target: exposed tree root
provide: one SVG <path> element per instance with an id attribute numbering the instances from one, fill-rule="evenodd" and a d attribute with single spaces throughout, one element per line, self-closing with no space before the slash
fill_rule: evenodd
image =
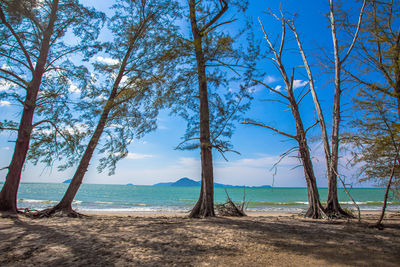
<path id="1" fill-rule="evenodd" d="M 329 219 L 352 219 L 357 218 L 352 214 L 347 212 L 341 208 L 340 207 L 335 209 L 327 207 L 324 211 L 326 215 Z"/>
<path id="2" fill-rule="evenodd" d="M 196 205 L 191 211 L 189 215 L 189 218 L 202 218 L 211 217 L 215 217 L 215 213 L 213 209 L 205 207 L 206 206 Z"/>
<path id="3" fill-rule="evenodd" d="M 320 207 L 314 207 L 310 206 L 306 212 L 304 216 L 304 217 L 308 218 L 317 219 L 327 219 L 329 218 L 322 208 Z"/>
<path id="4" fill-rule="evenodd" d="M 37 211 L 33 213 L 31 212 L 27 213 L 30 214 L 27 216 L 34 218 L 41 218 L 58 217 L 62 217 L 79 218 L 88 217 L 88 216 L 77 212 L 72 209 L 68 208 L 64 208 L 52 207 L 54 208 L 49 208 L 41 211 Z"/>

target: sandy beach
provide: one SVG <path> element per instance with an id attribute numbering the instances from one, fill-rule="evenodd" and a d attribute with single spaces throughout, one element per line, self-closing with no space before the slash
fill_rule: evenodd
<path id="1" fill-rule="evenodd" d="M 359 225 L 356 220 L 314 220 L 302 218 L 295 214 L 268 213 L 262 214 L 252 214 L 246 217 L 221 217 L 206 219 L 189 219 L 183 214 L 92 214 L 81 219 L 60 217 L 41 219 L 31 219 L 21 215 L 13 218 L 0 217 L 0 266 L 7 266 L 400 266 L 400 214 L 392 212 L 387 215 L 384 230 L 368 227 L 377 219 L 377 214 L 363 214 L 363 222 Z"/>

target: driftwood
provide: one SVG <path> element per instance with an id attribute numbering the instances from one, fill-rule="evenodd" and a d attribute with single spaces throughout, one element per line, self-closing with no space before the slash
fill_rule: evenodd
<path id="1" fill-rule="evenodd" d="M 247 201 L 247 205 L 245 201 L 245 188 L 244 191 L 243 200 L 241 204 L 239 205 L 235 204 L 231 199 L 226 189 L 225 188 L 225 192 L 227 196 L 227 199 L 225 203 L 221 204 L 216 204 L 216 208 L 219 215 L 224 216 L 236 216 L 238 217 L 247 216 L 244 211 L 247 207 L 248 206 L 248 202 Z M 245 203 L 246 205 L 246 207 L 245 208 Z"/>

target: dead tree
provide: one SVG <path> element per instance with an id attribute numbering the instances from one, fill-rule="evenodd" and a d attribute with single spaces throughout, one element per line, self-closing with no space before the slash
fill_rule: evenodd
<path id="1" fill-rule="evenodd" d="M 296 134 L 287 133 L 270 126 L 260 123 L 250 121 L 246 121 L 241 124 L 247 124 L 259 126 L 269 129 L 279 134 L 294 140 L 297 141 L 299 157 L 302 164 L 307 185 L 309 206 L 305 216 L 312 218 L 321 218 L 325 217 L 324 211 L 319 199 L 319 195 L 309 149 L 306 136 L 308 130 L 309 130 L 318 123 L 318 121 L 309 127 L 305 129 L 304 126 L 299 109 L 299 105 L 301 101 L 308 93 L 308 91 L 296 98 L 294 92 L 294 84 L 295 68 L 292 68 L 292 74 L 289 76 L 283 63 L 283 53 L 285 44 L 287 20 L 283 16 L 279 17 L 274 14 L 272 14 L 281 24 L 282 29 L 280 45 L 278 49 L 274 46 L 267 34 L 261 21 L 259 20 L 261 27 L 268 44 L 269 48 L 272 52 L 274 57 L 271 59 L 278 68 L 284 82 L 286 94 L 260 81 L 256 81 L 284 100 L 291 112 L 295 122 Z"/>
<path id="2" fill-rule="evenodd" d="M 341 85 L 342 81 L 341 75 L 342 73 L 342 67 L 346 60 L 349 56 L 356 42 L 360 28 L 365 6 L 366 6 L 366 0 L 364 0 L 360 12 L 357 26 L 351 43 L 343 57 L 341 57 L 340 51 L 341 49 L 337 35 L 337 24 L 335 17 L 334 5 L 333 0 L 329 0 L 330 11 L 329 15 L 330 19 L 330 25 L 332 34 L 332 38 L 334 50 L 335 79 L 334 82 L 334 102 L 332 114 L 332 121 L 331 150 L 327 164 L 328 186 L 328 196 L 325 211 L 330 217 L 350 217 L 351 215 L 346 212 L 340 207 L 337 196 L 337 179 L 339 156 L 339 146 L 340 138 L 339 140 L 341 115 L 341 97 L 343 90 Z M 326 135 L 323 142 L 327 142 Z M 325 150 L 325 154 L 330 151 Z"/>
<path id="3" fill-rule="evenodd" d="M 328 185 L 328 196 L 327 205 L 324 210 L 329 217 L 352 217 L 352 215 L 343 210 L 340 206 L 337 195 L 337 185 L 339 154 L 339 130 L 341 118 L 341 96 L 342 92 L 341 85 L 341 73 L 342 66 L 350 54 L 357 39 L 361 24 L 362 17 L 364 12 L 366 1 L 364 0 L 360 13 L 357 26 L 353 38 L 352 42 L 343 58 L 340 58 L 339 48 L 336 30 L 336 25 L 334 8 L 332 0 L 329 1 L 330 9 L 330 23 L 334 48 L 335 77 L 334 88 L 335 92 L 333 109 L 332 114 L 332 128 L 331 143 L 330 145 L 324 115 L 316 91 L 312 71 L 295 26 L 294 20 L 290 21 L 286 20 L 286 24 L 290 28 L 294 35 L 306 70 L 309 81 L 309 86 L 318 118 L 319 122 L 324 150 L 327 171 Z"/>

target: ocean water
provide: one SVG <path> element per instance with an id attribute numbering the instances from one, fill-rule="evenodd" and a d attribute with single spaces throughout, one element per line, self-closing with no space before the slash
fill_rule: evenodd
<path id="1" fill-rule="evenodd" d="M 73 206 L 77 211 L 84 212 L 153 212 L 157 211 L 168 212 L 188 212 L 195 204 L 199 195 L 199 187 L 138 186 L 83 184 L 77 194 Z M 264 211 L 281 212 L 303 212 L 307 207 L 307 188 L 245 188 L 245 195 L 248 202 L 248 212 L 260 212 Z M 43 183 L 22 183 L 19 188 L 18 199 L 18 208 L 43 209 L 58 204 L 69 184 Z M 378 188 L 352 188 L 350 193 L 362 210 L 381 210 L 385 190 Z M 226 188 L 232 201 L 239 202 L 243 200 L 244 188 Z M 345 208 L 356 209 L 342 188 L 338 189 L 339 200 Z M 223 203 L 226 199 L 226 194 L 223 188 L 215 188 L 215 203 Z M 400 211 L 400 201 L 390 198 L 388 210 Z M 327 194 L 327 188 L 319 188 L 321 203 L 325 202 Z"/>

